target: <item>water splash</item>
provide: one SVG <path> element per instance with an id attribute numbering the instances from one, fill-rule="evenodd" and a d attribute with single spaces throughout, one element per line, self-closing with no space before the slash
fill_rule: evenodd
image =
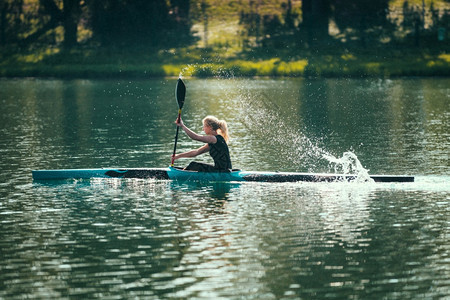
<path id="1" fill-rule="evenodd" d="M 252 135 L 258 136 L 267 146 L 268 151 L 274 151 L 276 156 L 281 158 L 281 168 L 295 167 L 295 170 L 300 170 L 317 171 L 319 161 L 326 156 L 333 155 L 319 145 L 321 140 L 312 140 L 296 128 L 298 121 L 295 117 L 287 113 L 285 108 L 280 108 L 275 101 L 260 92 L 250 91 L 243 90 L 239 93 L 240 101 L 240 121 Z"/>
<path id="2" fill-rule="evenodd" d="M 207 62 L 205 63 L 195 63 L 186 65 L 180 72 L 179 75 L 180 77 L 185 76 L 191 76 L 207 78 L 230 79 L 235 78 L 233 70 L 224 67 L 219 63 L 211 63 Z"/>
<path id="3" fill-rule="evenodd" d="M 330 154 L 324 154 L 323 158 L 329 161 L 330 167 L 334 168 L 334 173 L 351 174 L 357 175 L 356 182 L 375 182 L 370 178 L 369 171 L 363 167 L 356 154 L 350 151 L 348 151 L 343 153 L 343 155 L 340 159 Z"/>
<path id="4" fill-rule="evenodd" d="M 282 109 L 273 101 L 261 94 L 256 96 L 247 92 L 242 91 L 240 94 L 241 100 L 241 121 L 252 134 L 260 136 L 263 141 L 267 144 L 268 148 L 274 149 L 278 156 L 283 158 L 283 162 L 287 165 L 282 167 L 294 168 L 298 171 L 306 168 L 308 172 L 330 172 L 348 175 L 357 175 L 356 182 L 369 182 L 373 181 L 370 177 L 367 169 L 363 167 L 357 156 L 354 152 L 350 151 L 345 152 L 342 157 L 338 158 L 326 149 L 322 144 L 322 139 L 312 139 L 305 135 L 300 129 L 296 129 L 294 124 L 298 124 L 298 120 L 286 113 L 286 109 Z"/>

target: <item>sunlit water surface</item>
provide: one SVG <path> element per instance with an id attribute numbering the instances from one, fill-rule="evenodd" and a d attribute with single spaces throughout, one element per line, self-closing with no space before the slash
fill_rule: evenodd
<path id="1" fill-rule="evenodd" d="M 450 218 L 449 111 L 450 81 L 446 79 L 346 80 L 259 79 L 245 80 L 221 78 L 204 80 L 186 79 L 187 95 L 183 116 L 186 123 L 196 131 L 201 130 L 201 118 L 210 113 L 228 121 L 232 138 L 231 149 L 234 167 L 246 170 L 271 170 L 333 172 L 343 168 L 330 161 L 342 159 L 344 152 L 352 151 L 370 174 L 408 174 L 417 176 L 414 183 L 231 183 L 204 183 L 122 179 L 100 179 L 34 183 L 31 178 L 31 169 L 55 168 L 134 167 L 164 167 L 170 163 L 177 109 L 174 97 L 175 80 L 70 81 L 25 79 L 0 81 L 1 118 L 0 123 L 1 160 L 0 187 L 0 298 L 210 298 L 279 299 L 283 298 L 394 299 L 450 298 Z M 178 144 L 179 152 L 200 146 L 182 135 Z"/>

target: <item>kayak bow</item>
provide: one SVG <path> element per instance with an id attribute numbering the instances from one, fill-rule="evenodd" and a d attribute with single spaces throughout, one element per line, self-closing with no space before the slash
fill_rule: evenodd
<path id="1" fill-rule="evenodd" d="M 300 181 L 313 182 L 353 181 L 357 179 L 357 175 L 331 174 L 307 173 L 285 172 L 260 172 L 235 170 L 228 172 L 200 172 L 183 170 L 179 168 L 171 167 L 167 168 L 113 168 L 91 169 L 71 169 L 49 170 L 33 170 L 32 175 L 34 180 L 54 180 L 77 179 L 102 178 L 132 178 L 187 181 L 220 181 L 224 182 L 237 181 L 270 182 L 298 182 Z M 414 182 L 414 177 L 405 175 L 369 175 L 376 182 Z"/>

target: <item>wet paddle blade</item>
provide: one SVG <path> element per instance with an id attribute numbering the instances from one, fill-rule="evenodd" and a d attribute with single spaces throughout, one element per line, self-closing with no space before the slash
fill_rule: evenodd
<path id="1" fill-rule="evenodd" d="M 181 78 L 179 78 L 177 82 L 176 89 L 176 98 L 178 105 L 179 109 L 181 110 L 184 104 L 185 99 L 186 89 L 185 85 Z"/>
<path id="2" fill-rule="evenodd" d="M 180 77 L 177 82 L 175 94 L 177 102 L 179 108 L 178 113 L 178 122 L 180 121 L 182 108 L 184 104 L 185 99 L 186 89 L 184 82 L 183 82 Z M 177 141 L 178 139 L 179 127 L 177 126 L 173 153 L 171 162 L 171 166 L 174 166 L 174 157 L 176 153 Z"/>

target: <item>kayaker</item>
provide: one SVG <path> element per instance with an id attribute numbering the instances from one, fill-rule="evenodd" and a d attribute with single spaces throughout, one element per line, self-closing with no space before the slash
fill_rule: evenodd
<path id="1" fill-rule="evenodd" d="M 209 152 L 214 161 L 214 165 L 207 164 L 193 161 L 184 169 L 187 170 L 200 171 L 204 172 L 225 171 L 231 170 L 232 166 L 228 147 L 227 143 L 229 140 L 228 130 L 226 121 L 220 120 L 213 116 L 208 116 L 203 119 L 203 130 L 206 135 L 201 135 L 194 132 L 185 125 L 181 119 L 177 119 L 176 125 L 182 128 L 191 139 L 205 143 L 205 144 L 197 149 L 175 155 L 173 158 L 176 160 L 180 158 L 196 157 L 197 156 L 204 153 Z"/>

